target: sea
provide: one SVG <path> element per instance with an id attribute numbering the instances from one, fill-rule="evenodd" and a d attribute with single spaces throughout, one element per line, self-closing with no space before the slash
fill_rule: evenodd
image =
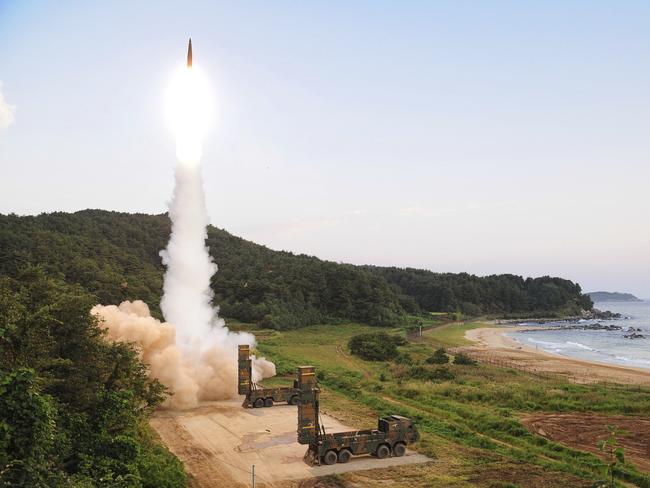
<path id="1" fill-rule="evenodd" d="M 575 322 L 548 322 L 541 324 L 523 322 L 517 325 L 535 327 L 535 330 L 511 332 L 506 334 L 524 345 L 555 354 L 587 360 L 639 368 L 650 369 L 650 300 L 641 302 L 596 302 L 594 308 L 620 313 L 623 318 L 612 320 L 582 320 Z M 575 326 L 586 326 L 598 323 L 602 325 L 622 326 L 622 330 L 604 330 L 576 329 Z M 636 333 L 646 337 L 632 339 L 623 337 L 631 333 L 630 328 L 634 329 Z"/>

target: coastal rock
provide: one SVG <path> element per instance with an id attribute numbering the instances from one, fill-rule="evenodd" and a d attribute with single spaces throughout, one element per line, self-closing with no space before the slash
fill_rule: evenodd
<path id="1" fill-rule="evenodd" d="M 637 333 L 638 332 L 632 332 L 632 333 L 624 335 L 624 338 L 631 339 L 644 339 L 645 337 L 645 335 Z"/>
<path id="2" fill-rule="evenodd" d="M 606 320 L 620 319 L 623 318 L 621 314 L 609 311 L 602 311 L 595 308 L 591 310 L 583 310 L 581 315 L 583 319 Z"/>
<path id="3" fill-rule="evenodd" d="M 601 330 L 614 331 L 621 330 L 624 328 L 618 325 L 610 324 L 605 325 L 598 322 L 593 324 L 577 325 L 568 326 L 562 328 L 566 329 L 577 330 Z"/>

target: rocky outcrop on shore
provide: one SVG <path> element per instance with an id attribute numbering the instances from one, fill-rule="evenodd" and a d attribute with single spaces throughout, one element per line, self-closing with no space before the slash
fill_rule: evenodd
<path id="1" fill-rule="evenodd" d="M 615 331 L 624 331 L 624 338 L 629 339 L 645 339 L 646 335 L 642 334 L 643 329 L 639 328 L 629 327 L 624 330 L 624 327 L 614 324 L 603 324 L 599 322 L 595 322 L 597 323 L 585 324 L 558 325 L 550 327 L 538 327 L 526 329 L 527 332 L 545 331 L 554 330 L 592 330 Z"/>
<path id="2" fill-rule="evenodd" d="M 644 336 L 646 335 L 639 333 L 644 331 L 643 330 L 639 328 L 629 327 L 626 332 L 628 333 L 624 335 L 624 338 L 631 339 L 643 339 L 647 336 Z"/>
<path id="3" fill-rule="evenodd" d="M 590 310 L 583 310 L 581 316 L 582 319 L 603 320 L 607 320 L 622 319 L 622 314 L 609 311 L 602 311 L 598 309 L 594 308 Z"/>

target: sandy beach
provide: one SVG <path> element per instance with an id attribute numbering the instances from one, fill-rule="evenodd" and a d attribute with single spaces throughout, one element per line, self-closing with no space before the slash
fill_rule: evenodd
<path id="1" fill-rule="evenodd" d="M 488 327 L 469 330 L 465 333 L 465 338 L 477 344 L 464 348 L 467 352 L 479 355 L 488 355 L 514 363 L 519 366 L 536 371 L 564 375 L 578 383 L 609 382 L 646 385 L 650 387 L 650 370 L 593 362 L 570 358 L 540 350 L 522 344 L 505 334 L 511 332 L 519 330 L 529 330 L 529 327 Z"/>

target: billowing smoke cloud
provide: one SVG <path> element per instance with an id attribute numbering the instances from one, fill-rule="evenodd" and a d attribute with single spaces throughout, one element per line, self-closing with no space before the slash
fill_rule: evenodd
<path id="1" fill-rule="evenodd" d="M 151 375 L 169 388 L 173 395 L 168 398 L 162 406 L 177 409 L 196 407 L 199 401 L 232 398 L 237 395 L 237 335 L 232 333 L 227 346 L 217 341 L 206 345 L 198 356 L 188 355 L 177 341 L 177 328 L 169 323 L 160 321 L 151 316 L 148 306 L 142 301 L 126 302 L 119 305 L 96 305 L 90 312 L 100 319 L 100 326 L 106 329 L 108 339 L 113 341 L 128 342 L 136 344 L 142 360 L 149 365 Z M 274 363 L 256 357 L 253 362 L 253 381 L 276 374 Z M 230 341 L 234 341 L 234 347 L 230 347 Z M 246 334 L 248 340 L 253 337 Z M 234 355 L 228 349 L 234 349 Z"/>
<path id="2" fill-rule="evenodd" d="M 174 78 L 168 94 L 168 118 L 176 138 L 178 162 L 175 175 L 175 188 L 169 211 L 173 227 L 167 248 L 160 253 L 166 270 L 161 308 L 167 322 L 161 323 L 150 315 L 147 305 L 142 302 L 125 302 L 118 306 L 95 306 L 92 312 L 101 317 L 111 340 L 133 342 L 138 345 L 143 361 L 149 364 L 151 373 L 174 393 L 165 404 L 172 408 L 187 408 L 196 406 L 199 401 L 232 398 L 237 395 L 237 367 L 238 343 L 254 346 L 255 338 L 251 334 L 230 332 L 218 314 L 218 308 L 212 305 L 213 293 L 210 287 L 211 276 L 218 270 L 206 246 L 208 218 L 201 175 L 201 141 L 209 123 L 211 99 L 205 77 L 194 68 L 183 67 Z M 254 358 L 253 363 L 253 381 L 275 375 L 275 366 L 267 360 Z"/>
<path id="3" fill-rule="evenodd" d="M 0 129 L 4 129 L 8 127 L 13 124 L 14 120 L 14 115 L 15 107 L 8 104 L 4 97 L 2 88 L 3 88 L 2 80 L 0 83 Z"/>

